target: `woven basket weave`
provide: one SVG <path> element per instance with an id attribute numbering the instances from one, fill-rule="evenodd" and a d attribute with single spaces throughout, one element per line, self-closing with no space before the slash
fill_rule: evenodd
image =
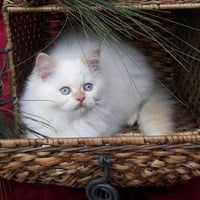
<path id="1" fill-rule="evenodd" d="M 102 169 L 98 161 L 101 155 L 106 155 L 110 161 L 109 165 L 110 169 L 110 184 L 123 187 L 132 186 L 147 186 L 152 185 L 165 186 L 184 182 L 200 175 L 200 80 L 200 67 L 199 60 L 192 57 L 200 58 L 198 51 L 194 51 L 191 47 L 183 43 L 179 44 L 176 37 L 170 37 L 166 35 L 165 37 L 177 44 L 183 51 L 191 56 L 186 56 L 182 62 L 187 66 L 188 71 L 179 66 L 159 45 L 145 38 L 141 38 L 136 42 L 141 48 L 145 49 L 151 60 L 153 65 L 157 68 L 159 72 L 157 76 L 167 84 L 185 104 L 177 103 L 176 110 L 176 129 L 173 135 L 167 136 L 147 137 L 141 136 L 135 128 L 124 130 L 115 137 L 95 138 L 51 139 L 42 139 L 30 140 L 26 139 L 0 140 L 0 176 L 9 180 L 13 180 L 21 182 L 54 184 L 75 187 L 84 187 L 91 181 L 103 175 Z M 63 14 L 64 8 L 54 4 L 37 7 L 28 7 L 23 5 L 22 1 L 16 1 L 12 3 L 5 0 L 3 10 L 7 39 L 7 49 L 11 50 L 8 54 L 8 64 L 13 97 L 18 97 L 21 92 L 24 81 L 31 69 L 35 54 L 45 46 L 50 34 L 57 32 L 63 22 Z M 176 21 L 199 28 L 200 22 L 199 1 L 166 0 L 156 1 L 130 1 L 115 1 L 121 6 L 146 10 L 161 9 L 167 9 L 171 11 L 162 13 L 168 18 L 174 17 Z M 191 29 L 186 29 L 176 24 L 170 24 L 166 21 L 161 24 L 184 40 L 199 49 L 200 45 L 200 35 L 199 31 Z M 18 111 L 17 100 L 13 103 L 15 111 Z M 51 24 L 52 21 L 57 21 L 56 26 Z"/>

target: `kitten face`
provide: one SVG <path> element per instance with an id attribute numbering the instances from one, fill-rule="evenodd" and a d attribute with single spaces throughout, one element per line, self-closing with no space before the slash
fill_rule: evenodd
<path id="1" fill-rule="evenodd" d="M 56 91 L 56 96 L 57 102 L 62 109 L 75 111 L 79 109 L 83 110 L 84 109 L 88 109 L 93 107 L 100 96 L 99 92 L 101 87 L 98 80 L 95 80 L 99 78 L 94 76 L 87 66 L 83 65 L 83 63 L 79 60 L 73 61 L 75 60 L 71 61 L 68 61 L 60 63 L 60 70 L 58 70 L 52 80 L 51 84 L 54 83 L 56 87 L 57 93 Z M 67 68 L 68 70 L 65 69 Z"/>
<path id="2" fill-rule="evenodd" d="M 39 97 L 45 99 L 47 96 L 50 101 L 49 106 L 56 107 L 56 108 L 64 111 L 81 113 L 86 111 L 94 107 L 98 102 L 101 98 L 102 94 L 102 78 L 100 77 L 100 73 L 97 73 L 100 69 L 97 70 L 97 64 L 93 59 L 92 63 L 96 68 L 91 67 L 88 62 L 83 61 L 83 59 L 79 58 L 71 60 L 62 60 L 58 62 L 53 60 L 51 57 L 46 54 L 40 54 L 36 61 L 36 73 L 39 79 L 42 81 L 41 88 L 43 92 L 40 94 L 44 97 Z"/>

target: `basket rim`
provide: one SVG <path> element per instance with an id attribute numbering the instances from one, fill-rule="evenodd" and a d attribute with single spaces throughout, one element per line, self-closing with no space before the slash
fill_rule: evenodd
<path id="1" fill-rule="evenodd" d="M 79 138 L 48 138 L 26 139 L 25 138 L 19 139 L 0 139 L 0 149 L 3 148 L 17 148 L 33 146 L 43 146 L 48 145 L 53 146 L 72 147 L 76 147 L 78 146 L 83 147 L 85 146 L 90 147 L 97 146 L 95 147 L 106 146 L 121 146 L 134 145 L 138 146 L 145 145 L 156 145 L 159 147 L 164 145 L 165 146 L 171 146 L 171 148 L 174 148 L 180 145 L 183 146 L 194 146 L 198 144 L 200 144 L 200 130 L 179 134 L 163 136 L 142 136 L 138 135 L 134 136 L 124 136 L 102 137 L 91 137 L 85 138 L 87 137 Z"/>
<path id="2" fill-rule="evenodd" d="M 117 1 L 116 6 L 121 7 L 126 9 L 135 10 L 165 10 L 182 9 L 200 9 L 200 2 L 195 3 L 197 2 L 185 3 L 186 2 L 180 3 L 182 2 L 176 3 L 170 3 L 162 2 L 164 3 L 159 2 L 147 3 L 149 4 L 135 3 L 128 2 L 126 3 L 118 2 Z M 52 4 L 40 6 L 28 7 L 21 5 L 11 3 L 10 4 L 8 0 L 5 0 L 3 5 L 2 8 L 3 12 L 17 13 L 36 12 L 69 12 L 73 11 L 70 7 L 66 7 L 60 6 L 56 4 Z M 99 7 L 98 7 L 94 7 L 94 9 L 103 9 Z"/>

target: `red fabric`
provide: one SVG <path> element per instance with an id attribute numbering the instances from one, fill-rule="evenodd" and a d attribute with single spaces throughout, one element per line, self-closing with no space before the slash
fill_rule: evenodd
<path id="1" fill-rule="evenodd" d="M 10 85 L 8 83 L 8 78 L 7 71 L 5 71 L 2 77 L 2 80 L 0 80 L 1 81 L 3 82 L 3 89 L 0 99 L 0 101 L 5 101 L 11 98 L 10 87 Z M 6 45 L 6 38 L 5 34 L 3 21 L 2 12 L 0 12 L 0 50 L 5 49 Z M 6 56 L 5 54 L 0 54 L 0 70 L 2 66 Z M 3 108 L 10 109 L 12 108 L 12 104 L 10 102 L 9 104 L 5 104 L 3 107 Z M 2 0 L 0 0 L 0 9 L 2 6 Z"/>
<path id="2" fill-rule="evenodd" d="M 69 188 L 61 186 L 46 185 L 38 184 L 33 184 L 19 183 L 12 182 L 10 185 L 10 191 L 6 193 L 8 197 L 7 200 L 57 200 L 55 199 L 64 200 L 88 200 L 85 193 L 85 189 Z M 120 200 L 200 200 L 200 178 L 197 179 L 192 180 L 188 183 L 167 188 L 160 188 L 156 187 L 146 188 L 118 188 L 120 196 Z"/>
<path id="3" fill-rule="evenodd" d="M 84 189 L 75 189 L 58 186 L 48 185 L 36 184 L 16 183 L 11 183 L 10 188 L 11 186 L 11 188 L 10 192 L 7 192 L 8 198 L 5 200 L 79 200 L 87 200 Z"/>
<path id="4" fill-rule="evenodd" d="M 31 184 L 10 182 L 10 183 L 1 184 L 2 182 L 0 181 L 0 200 L 4 199 L 11 200 L 57 200 L 55 199 L 64 200 L 86 200 L 85 189 L 75 189 L 58 186 L 47 185 L 37 184 Z M 173 187 L 167 188 L 136 188 L 138 189 L 130 188 L 118 188 L 122 200 L 200 200 L 200 178 L 199 178 L 186 183 L 188 184 L 178 185 Z M 0 11 L 0 49 L 5 48 L 5 35 L 3 25 L 2 15 Z M 7 100 L 10 96 L 10 90 L 8 82 L 7 76 L 3 77 L 4 86 L 3 95 L 3 99 Z M 0 67 L 2 66 L 3 60 L 5 57 L 5 55 L 0 55 Z M 11 104 L 4 106 L 7 108 L 11 108 Z M 2 0 L 0 0 L 0 8 L 1 6 Z M 5 189 L 7 189 L 7 194 L 5 194 Z M 3 184 L 3 190 L 2 186 Z"/>

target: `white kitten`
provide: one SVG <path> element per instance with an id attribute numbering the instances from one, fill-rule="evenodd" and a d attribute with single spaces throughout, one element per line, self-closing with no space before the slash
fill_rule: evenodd
<path id="1" fill-rule="evenodd" d="M 173 129 L 173 122 L 172 117 L 173 113 L 172 102 L 167 94 L 156 88 L 153 73 L 143 55 L 135 49 L 127 44 L 123 43 L 119 46 L 114 44 L 101 41 L 92 36 L 88 38 L 83 34 L 79 33 L 71 32 L 64 37 L 48 54 L 43 53 L 39 53 L 36 59 L 35 66 L 26 83 L 26 87 L 20 99 L 20 109 L 22 117 L 22 122 L 29 128 L 48 137 L 85 137 L 110 136 L 116 133 L 125 125 L 132 125 L 138 120 L 139 127 L 143 134 L 148 135 L 155 135 L 171 133 Z M 27 136 L 31 138 L 37 137 L 31 131 L 27 131 Z"/>

